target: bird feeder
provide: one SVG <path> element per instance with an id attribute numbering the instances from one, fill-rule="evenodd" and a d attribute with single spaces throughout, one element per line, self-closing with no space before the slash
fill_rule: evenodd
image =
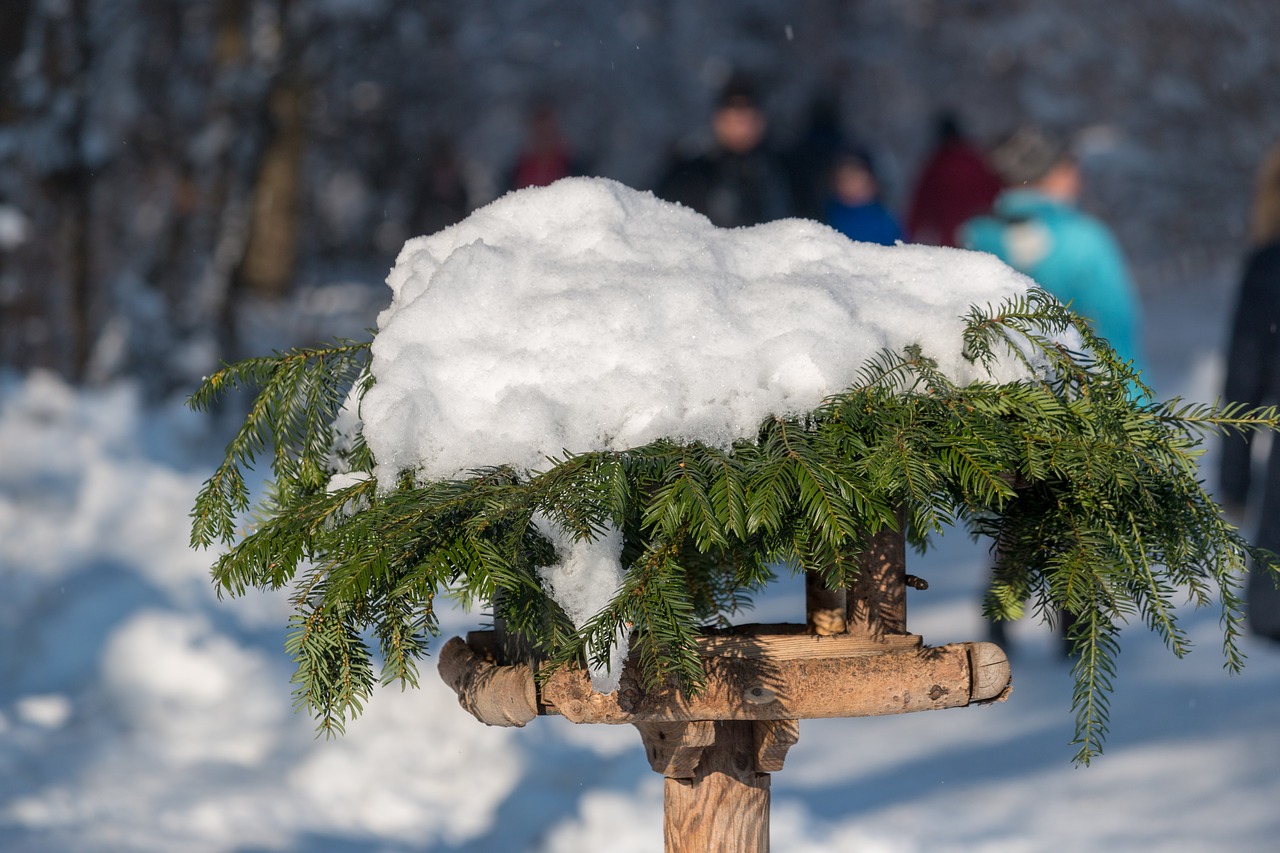
<path id="1" fill-rule="evenodd" d="M 927 588 L 927 583 L 906 573 L 903 533 L 887 530 L 871 536 L 863 549 L 858 580 L 849 590 L 829 589 L 817 574 L 806 573 L 806 624 L 748 625 L 706 631 L 697 639 L 706 685 L 698 695 L 688 695 L 671 682 L 649 690 L 640 683 L 634 663 L 624 666 L 617 690 L 606 695 L 593 690 L 588 672 L 580 668 L 561 668 L 539 679 L 534 661 L 506 661 L 500 636 L 491 630 L 449 640 L 439 655 L 439 672 L 467 711 L 488 725 L 522 726 L 540 715 L 559 715 L 577 724 L 633 724 L 639 731 L 652 769 L 664 776 L 664 836 L 666 853 L 762 853 L 769 850 L 770 773 L 782 770 L 788 749 L 798 741 L 800 719 L 873 716 L 958 707 L 1004 700 L 1011 688 L 1007 655 L 995 643 L 977 642 L 930 647 L 906 629 L 906 587 Z"/>

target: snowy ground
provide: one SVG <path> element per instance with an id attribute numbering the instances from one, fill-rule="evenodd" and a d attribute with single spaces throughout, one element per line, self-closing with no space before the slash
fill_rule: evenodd
<path id="1" fill-rule="evenodd" d="M 209 556 L 187 550 L 187 511 L 212 458 L 207 427 L 177 405 L 145 410 L 129 386 L 77 394 L 49 376 L 0 376 L 0 798 L 0 849 L 17 853 L 93 851 L 652 851 L 661 849 L 661 780 L 649 770 L 631 728 L 575 727 L 558 718 L 537 719 L 524 730 L 487 729 L 462 712 L 429 666 L 420 691 L 384 690 L 340 741 L 314 740 L 311 721 L 292 712 L 281 600 L 258 594 L 233 603 L 215 599 L 206 572 Z M 1280 649 L 1249 641 L 1247 670 L 1234 678 L 1222 671 L 1216 611 L 1185 613 L 1197 650 L 1179 662 L 1140 627 L 1127 632 L 1106 753 L 1086 770 L 1071 766 L 1070 676 L 1045 627 L 1022 623 L 1014 629 L 1014 693 L 1002 706 L 885 718 L 806 722 L 784 770 L 773 777 L 773 844 L 778 851 L 1272 850 L 1280 833 L 1280 732 L 1273 722 L 1280 693 Z M 1220 368 L 1219 346 L 1230 273 L 1226 270 L 1193 288 L 1165 289 L 1158 305 L 1148 301 L 1153 378 L 1163 394 L 1212 399 Z M 984 551 L 956 533 L 911 566 L 932 588 L 912 595 L 909 624 L 931 644 L 983 638 L 977 603 L 985 571 Z M 760 606 L 762 619 L 798 619 L 802 605 L 794 583 Z M 480 618 L 459 613 L 446 618 L 447 633 L 478 627 Z"/>

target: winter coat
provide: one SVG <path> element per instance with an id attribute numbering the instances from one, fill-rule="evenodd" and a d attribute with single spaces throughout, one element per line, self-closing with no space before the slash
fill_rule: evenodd
<path id="1" fill-rule="evenodd" d="M 707 216 L 713 224 L 722 227 L 750 226 L 790 216 L 792 211 L 786 173 L 772 154 L 763 149 L 758 148 L 747 153 L 737 154 L 718 149 L 703 155 L 677 161 L 654 190 L 658 197 L 685 205 Z"/>
<path id="2" fill-rule="evenodd" d="M 904 238 L 902 230 L 891 214 L 879 202 L 851 205 L 832 199 L 825 205 L 824 222 L 853 240 L 884 245 L 893 245 Z"/>
<path id="3" fill-rule="evenodd" d="M 1280 241 L 1251 252 L 1245 263 L 1230 332 L 1223 400 L 1253 407 L 1280 402 Z M 1252 432 L 1243 436 L 1229 435 L 1225 438 L 1220 462 L 1219 497 L 1224 503 L 1241 507 L 1246 503 L 1250 486 Z"/>
<path id="4" fill-rule="evenodd" d="M 1118 244 L 1106 226 L 1067 203 L 1034 190 L 1018 188 L 1004 191 L 996 200 L 991 215 L 970 220 L 960 228 L 961 241 L 966 247 L 994 254 L 1014 268 L 1030 276 L 1037 284 L 1092 323 L 1095 333 L 1107 340 L 1120 356 L 1142 369 L 1139 303 Z"/>
<path id="5" fill-rule="evenodd" d="M 1001 189 L 1001 183 L 978 150 L 961 139 L 941 143 L 923 167 L 912 195 L 906 222 L 910 241 L 932 245 L 957 246 L 959 226 L 971 218 L 988 212 Z"/>
<path id="6" fill-rule="evenodd" d="M 1223 397 L 1226 401 L 1255 406 L 1280 403 L 1280 240 L 1257 249 L 1247 257 L 1232 324 Z M 1242 510 L 1249 496 L 1252 460 L 1251 434 L 1242 435 L 1224 435 L 1220 465 L 1219 496 L 1223 503 Z M 1280 594 L 1269 575 L 1259 571 L 1250 571 L 1245 592 L 1247 625 L 1253 633 L 1280 640 Z M 1267 459 L 1255 545 L 1280 554 L 1280 448 L 1273 442 Z"/>
<path id="7" fill-rule="evenodd" d="M 526 150 L 521 152 L 507 175 L 505 183 L 508 190 L 517 190 L 529 187 L 547 186 L 563 178 L 585 174 L 582 164 L 572 156 L 567 147 L 559 146 L 545 151 Z"/>

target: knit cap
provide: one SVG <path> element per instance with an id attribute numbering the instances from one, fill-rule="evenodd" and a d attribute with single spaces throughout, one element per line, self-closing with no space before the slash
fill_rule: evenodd
<path id="1" fill-rule="evenodd" d="M 1036 182 L 1046 174 L 1068 154 L 1068 146 L 1063 139 L 1036 126 L 1024 126 L 1013 132 L 993 149 L 989 158 L 991 166 L 1006 185 L 1015 186 Z"/>

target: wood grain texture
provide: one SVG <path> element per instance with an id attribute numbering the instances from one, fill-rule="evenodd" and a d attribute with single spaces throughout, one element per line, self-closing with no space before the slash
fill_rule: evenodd
<path id="1" fill-rule="evenodd" d="M 847 592 L 847 633 L 854 635 L 873 637 L 906 633 L 906 562 L 905 539 L 902 531 L 905 521 L 904 514 L 899 510 L 899 531 L 885 529 L 868 537 L 860 557 L 860 575 Z"/>
<path id="2" fill-rule="evenodd" d="M 702 757 L 704 749 L 713 743 L 715 734 L 714 723 L 710 721 L 691 721 L 687 722 L 648 722 L 635 724 L 641 735 L 651 767 L 654 771 L 671 778 L 691 778 Z"/>
<path id="3" fill-rule="evenodd" d="M 646 691 L 636 679 L 632 666 L 623 671 L 619 690 L 609 694 L 594 693 L 585 671 L 562 669 L 547 677 L 540 694 L 545 705 L 574 722 L 615 724 L 689 720 L 783 720 L 884 715 L 962 706 L 970 702 L 972 679 L 968 644 L 956 644 L 935 648 L 914 648 L 845 657 L 784 659 L 766 658 L 712 657 L 705 659 L 705 688 L 696 696 L 689 696 L 671 682 Z"/>
<path id="4" fill-rule="evenodd" d="M 756 769 L 761 772 L 777 772 L 783 769 L 786 756 L 791 746 L 797 743 L 799 738 L 799 720 L 756 720 L 754 724 L 755 752 Z"/>
<path id="5" fill-rule="evenodd" d="M 755 741 L 753 724 L 749 722 L 715 722 L 714 743 L 704 750 L 702 759 L 693 777 L 689 780 L 666 778 L 664 792 L 664 837 L 666 853 L 769 853 L 770 776 L 755 769 Z"/>

